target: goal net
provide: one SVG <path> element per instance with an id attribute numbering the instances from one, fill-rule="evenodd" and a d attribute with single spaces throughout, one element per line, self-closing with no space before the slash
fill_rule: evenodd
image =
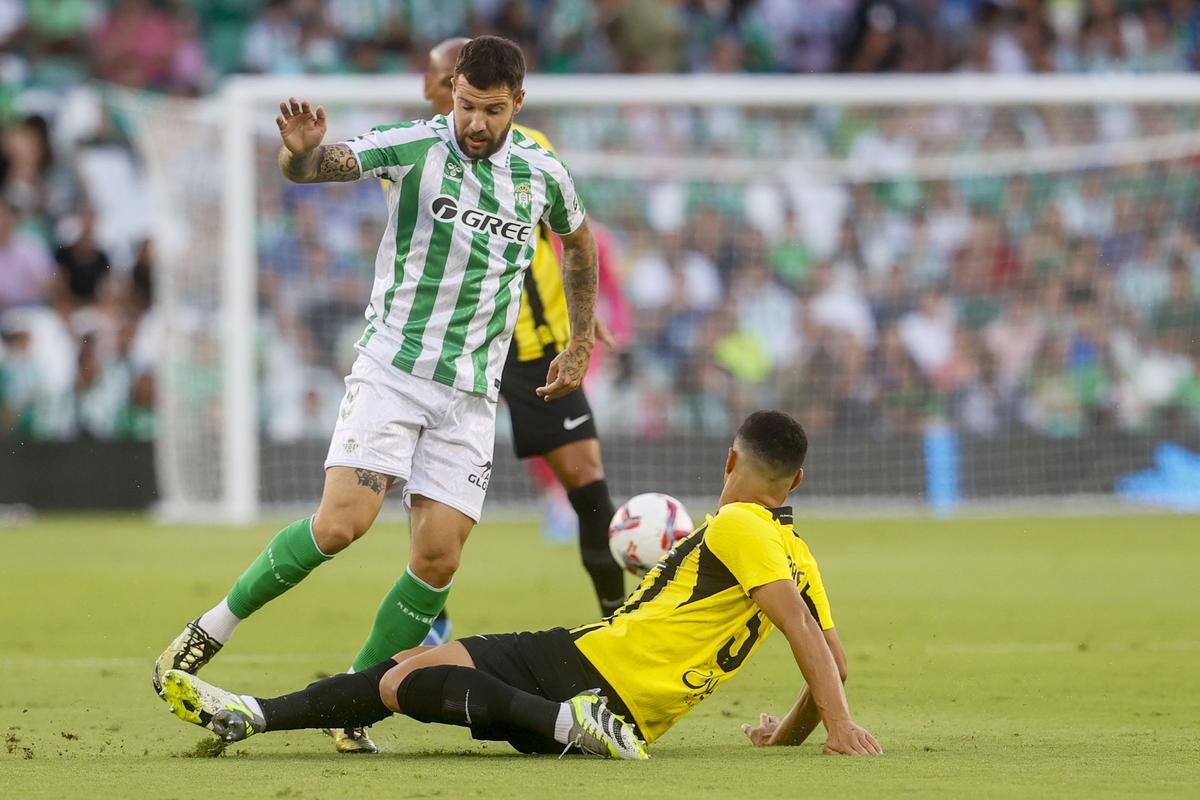
<path id="1" fill-rule="evenodd" d="M 962 502 L 1200 494 L 1200 311 L 1200 255 L 1196 211 L 1200 181 L 1200 89 L 1184 78 L 953 78 L 531 78 L 520 122 L 546 132 L 575 176 L 592 221 L 611 242 L 608 272 L 625 297 L 600 309 L 618 330 L 621 348 L 598 355 L 587 386 L 615 496 L 655 490 L 710 502 L 720 488 L 724 452 L 740 419 L 759 407 L 795 413 L 811 435 L 804 498 L 856 509 L 875 499 L 951 510 Z M 174 516 L 245 518 L 282 506 L 311 506 L 319 496 L 324 455 L 363 320 L 386 209 L 377 182 L 292 186 L 278 173 L 275 116 L 279 99 L 298 94 L 327 106 L 332 142 L 384 123 L 429 116 L 415 79 L 234 79 L 218 97 L 200 101 L 126 101 L 156 194 L 159 281 L 156 302 L 163 330 L 158 461 L 165 510 Z M 524 505 L 538 490 L 512 452 L 506 410 L 500 408 L 489 507 Z"/>

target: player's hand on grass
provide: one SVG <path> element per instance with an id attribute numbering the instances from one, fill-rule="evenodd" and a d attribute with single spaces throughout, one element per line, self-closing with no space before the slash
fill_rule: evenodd
<path id="1" fill-rule="evenodd" d="M 882 748 L 873 736 L 865 729 L 852 722 L 844 722 L 833 726 L 829 731 L 828 737 L 823 749 L 823 753 L 828 754 L 861 755 L 882 755 Z"/>
<path id="2" fill-rule="evenodd" d="M 780 726 L 781 722 L 776 716 L 761 712 L 758 726 L 754 727 L 747 723 L 741 724 L 741 729 L 756 747 L 770 746 L 774 744 L 774 737 Z"/>
<path id="3" fill-rule="evenodd" d="M 309 101 L 299 101 L 293 97 L 279 104 L 281 114 L 275 119 L 284 145 L 293 154 L 302 155 L 310 152 L 320 145 L 326 133 L 326 117 L 324 108 L 318 105 L 314 111 Z"/>
<path id="4" fill-rule="evenodd" d="M 592 342 L 574 339 L 553 359 L 548 370 L 546 385 L 535 390 L 536 394 L 547 401 L 558 399 L 579 388 L 586 373 L 592 347 Z"/>

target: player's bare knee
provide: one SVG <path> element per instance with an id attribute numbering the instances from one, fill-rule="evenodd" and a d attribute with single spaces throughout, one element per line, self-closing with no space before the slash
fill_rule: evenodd
<path id="1" fill-rule="evenodd" d="M 413 574 L 432 587 L 439 588 L 448 585 L 459 567 L 461 556 L 461 548 L 439 544 L 431 544 L 412 554 L 409 567 Z"/>
<path id="2" fill-rule="evenodd" d="M 596 464 L 589 466 L 585 466 L 570 472 L 564 482 L 564 487 L 569 491 L 582 488 L 605 478 L 602 466 Z"/>
<path id="3" fill-rule="evenodd" d="M 598 445 L 593 439 L 566 445 L 548 454 L 547 458 L 565 489 L 571 491 L 604 479 L 604 471 Z"/>
<path id="4" fill-rule="evenodd" d="M 345 549 L 364 534 L 369 527 L 369 523 L 355 519 L 353 515 L 342 513 L 323 513 L 320 509 L 313 518 L 312 529 L 314 539 L 318 547 L 325 555 L 332 555 Z"/>
<path id="5" fill-rule="evenodd" d="M 413 670 L 401 663 L 386 672 L 379 685 L 380 698 L 384 705 L 395 714 L 401 711 L 397 698 L 399 688 L 405 677 Z"/>

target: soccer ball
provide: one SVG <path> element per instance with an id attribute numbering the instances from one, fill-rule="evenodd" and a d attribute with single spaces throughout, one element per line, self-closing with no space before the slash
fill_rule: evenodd
<path id="1" fill-rule="evenodd" d="M 693 531 L 693 522 L 684 505 L 674 498 L 660 493 L 644 493 L 630 499 L 618 509 L 610 524 L 609 531 L 610 549 L 617 563 L 635 575 L 643 575 L 680 540 Z"/>

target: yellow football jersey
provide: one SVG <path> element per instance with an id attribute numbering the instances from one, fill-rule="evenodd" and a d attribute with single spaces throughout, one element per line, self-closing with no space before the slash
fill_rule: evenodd
<path id="1" fill-rule="evenodd" d="M 537 243 L 533 258 L 525 277 L 521 303 L 511 345 L 518 361 L 528 361 L 540 358 L 549 350 L 556 352 L 564 349 L 570 338 L 569 316 L 562 283 L 561 264 L 550 237 L 550 231 L 545 224 L 537 226 Z M 553 148 L 545 135 L 538 130 L 514 124 L 513 129 L 533 139 L 544 148 L 553 152 Z"/>
<path id="2" fill-rule="evenodd" d="M 623 699 L 648 743 L 659 737 L 739 670 L 774 627 L 749 595 L 750 590 L 781 579 L 794 580 L 813 616 L 826 631 L 834 625 L 818 566 L 806 543 L 794 532 L 790 506 L 774 510 L 750 503 L 727 504 L 672 550 L 647 575 L 622 608 L 601 622 L 572 630 L 576 646 Z"/>

